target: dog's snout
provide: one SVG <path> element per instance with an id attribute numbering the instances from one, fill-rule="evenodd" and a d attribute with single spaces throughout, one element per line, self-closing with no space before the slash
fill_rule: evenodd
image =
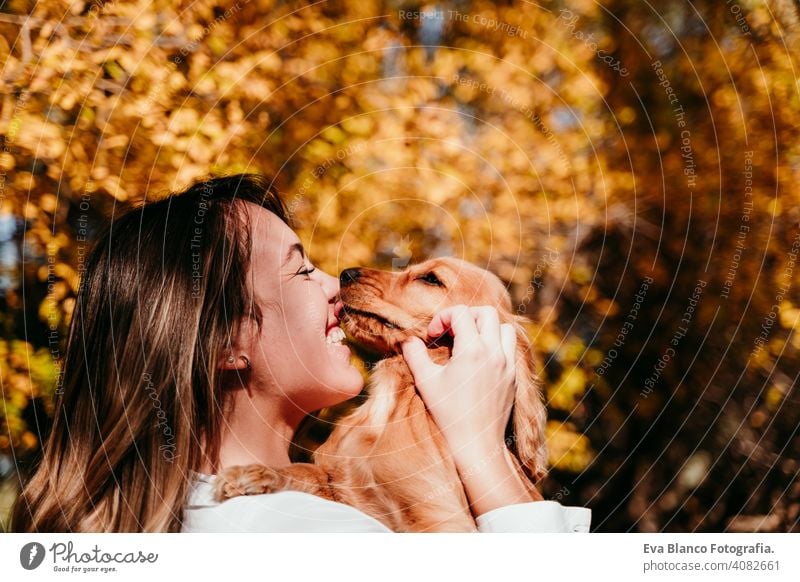
<path id="1" fill-rule="evenodd" d="M 360 269 L 356 268 L 349 268 L 342 271 L 339 277 L 341 286 L 345 286 L 352 283 L 357 281 L 361 275 Z"/>

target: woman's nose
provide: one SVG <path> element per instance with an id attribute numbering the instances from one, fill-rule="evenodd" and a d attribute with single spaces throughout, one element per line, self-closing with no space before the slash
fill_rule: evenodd
<path id="1" fill-rule="evenodd" d="M 339 280 L 335 277 L 323 271 L 319 271 L 322 278 L 321 284 L 329 301 L 334 300 L 338 294 L 340 289 Z"/>

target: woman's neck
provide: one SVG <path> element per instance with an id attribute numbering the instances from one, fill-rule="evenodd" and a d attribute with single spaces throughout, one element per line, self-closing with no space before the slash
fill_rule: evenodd
<path id="1" fill-rule="evenodd" d="M 289 447 L 298 425 L 299 419 L 289 419 L 282 413 L 280 404 L 272 400 L 249 395 L 243 390 L 236 395 L 230 414 L 224 415 L 218 461 L 215 468 L 208 460 L 205 464 L 202 472 L 214 474 L 225 468 L 239 465 L 258 464 L 274 467 L 290 465 Z"/>

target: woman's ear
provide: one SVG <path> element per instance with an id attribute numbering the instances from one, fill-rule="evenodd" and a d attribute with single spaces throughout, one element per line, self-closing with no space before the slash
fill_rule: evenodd
<path id="1" fill-rule="evenodd" d="M 222 370 L 231 371 L 236 370 L 243 371 L 251 369 L 251 365 L 249 357 L 243 354 L 236 356 L 228 354 L 229 355 L 224 356 L 222 361 L 218 367 Z"/>
<path id="2" fill-rule="evenodd" d="M 258 342 L 257 330 L 249 319 L 245 318 L 231 333 L 231 335 L 228 339 L 226 348 L 222 353 L 218 368 L 224 371 L 245 371 L 251 369 L 251 360 L 250 356 L 251 350 Z"/>
<path id="3" fill-rule="evenodd" d="M 546 411 L 540 387 L 540 383 L 536 373 L 531 343 L 523 324 L 526 318 L 514 315 L 514 325 L 517 337 L 516 383 L 514 404 L 512 410 L 510 424 L 510 447 L 517 457 L 534 483 L 544 478 L 547 473 L 547 451 L 545 439 Z"/>

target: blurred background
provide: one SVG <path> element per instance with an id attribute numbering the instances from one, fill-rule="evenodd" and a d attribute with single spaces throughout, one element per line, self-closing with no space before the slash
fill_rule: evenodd
<path id="1" fill-rule="evenodd" d="M 126 1 L 8 0 L 0 7 L 0 144 L 0 523 L 4 522 L 21 480 L 34 465 L 52 413 L 52 396 L 83 263 L 97 229 L 134 201 L 158 199 L 207 175 L 260 171 L 275 178 L 313 261 L 332 274 L 355 264 L 394 269 L 437 255 L 456 255 L 495 271 L 507 284 L 518 313 L 528 316 L 549 410 L 548 437 L 552 470 L 543 492 L 564 504 L 591 506 L 595 531 L 797 531 L 800 511 L 800 398 L 797 387 L 800 370 L 800 83 L 800 4 L 788 0 L 499 2 L 321 1 L 313 3 L 260 0 Z"/>

